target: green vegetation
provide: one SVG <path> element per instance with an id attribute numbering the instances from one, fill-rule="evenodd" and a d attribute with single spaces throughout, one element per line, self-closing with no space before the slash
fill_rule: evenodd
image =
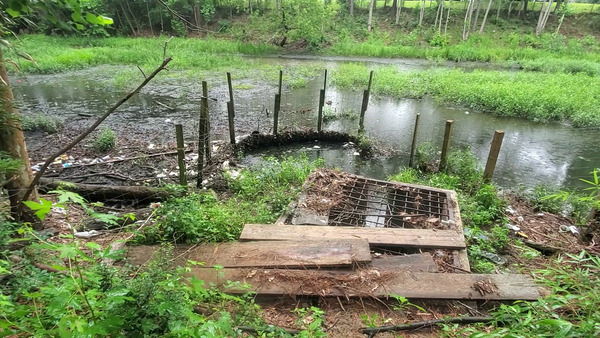
<path id="1" fill-rule="evenodd" d="M 292 199 L 296 197 L 302 184 L 310 172 L 315 168 L 322 165 L 321 161 L 311 162 L 306 157 L 298 159 L 289 158 L 281 161 L 274 159 L 269 159 L 259 168 L 243 170 L 234 178 L 230 176 L 228 180 L 229 186 L 234 195 L 230 198 L 220 199 L 210 192 L 195 193 L 168 201 L 158 211 L 159 218 L 156 226 L 148 227 L 137 240 L 142 243 L 154 243 L 175 241 L 188 243 L 232 241 L 239 237 L 244 224 L 249 223 L 261 223 L 268 224 L 274 222 L 288 206 Z"/>
<path id="2" fill-rule="evenodd" d="M 93 141 L 93 145 L 95 150 L 102 153 L 110 151 L 114 149 L 116 145 L 116 134 L 112 129 L 106 128 L 99 133 Z"/>
<path id="3" fill-rule="evenodd" d="M 376 70 L 372 89 L 373 93 L 400 98 L 419 98 L 425 95 L 430 95 L 441 101 L 465 106 L 499 115 L 525 118 L 535 121 L 570 121 L 576 126 L 600 126 L 600 115 L 597 110 L 600 105 L 600 77 L 591 77 L 585 74 L 547 74 L 524 72 L 487 71 L 477 70 L 470 72 L 459 70 L 436 69 L 424 71 L 408 72 L 401 72 L 393 67 L 384 67 Z M 366 87 L 368 80 L 368 70 L 365 66 L 357 64 L 348 64 L 338 67 L 332 76 L 333 83 L 340 88 L 349 89 Z"/>
<path id="4" fill-rule="evenodd" d="M 32 116 L 26 115 L 21 116 L 21 126 L 24 131 L 41 131 L 45 132 L 49 134 L 54 134 L 59 132 L 63 127 L 62 121 L 58 118 L 53 116 L 49 116 L 42 114 L 37 114 Z"/>
<path id="5" fill-rule="evenodd" d="M 495 320 L 491 327 L 485 328 L 478 326 L 459 329 L 458 326 L 451 327 L 447 325 L 443 325 L 443 330 L 449 337 L 464 336 L 503 337 L 596 337 L 600 332 L 598 326 L 600 315 L 598 308 L 600 301 L 600 259 L 595 256 L 582 252 L 577 255 L 564 254 L 558 257 L 556 261 L 534 273 L 537 281 L 550 289 L 551 294 L 542 298 L 535 302 L 516 302 L 512 304 L 502 304 L 497 310 L 492 313 Z"/>
<path id="6" fill-rule="evenodd" d="M 454 151 L 449 156 L 446 169 L 441 172 L 436 172 L 436 165 L 434 160 L 435 152 L 431 146 L 426 145 L 419 147 L 417 158 L 417 169 L 406 169 L 391 177 L 390 180 L 408 183 L 412 183 L 453 190 L 457 192 L 465 234 L 467 238 L 468 250 L 472 270 L 478 272 L 489 273 L 494 271 L 495 265 L 491 261 L 498 253 L 502 253 L 509 241 L 509 230 L 504 227 L 505 220 L 504 213 L 506 202 L 498 197 L 495 187 L 484 182 L 482 172 L 477 160 L 469 151 Z"/>

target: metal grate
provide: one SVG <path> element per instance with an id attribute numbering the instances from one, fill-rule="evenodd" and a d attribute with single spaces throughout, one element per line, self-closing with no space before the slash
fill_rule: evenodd
<path id="1" fill-rule="evenodd" d="M 329 225 L 338 226 L 356 226 L 386 228 L 446 228 L 449 221 L 453 221 L 453 214 L 449 196 L 447 191 L 424 187 L 387 182 L 362 178 L 354 175 L 355 179 L 342 186 L 342 190 L 345 197 L 342 201 L 329 210 Z"/>

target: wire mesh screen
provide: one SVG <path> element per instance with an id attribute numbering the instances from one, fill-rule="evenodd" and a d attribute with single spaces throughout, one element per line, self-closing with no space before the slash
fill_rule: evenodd
<path id="1" fill-rule="evenodd" d="M 303 195 L 300 199 L 292 220 L 292 224 L 313 224 L 337 226 L 347 226 L 381 228 L 445 229 L 455 227 L 453 206 L 457 205 L 450 191 L 427 187 L 394 182 L 381 181 L 327 169 L 322 169 L 314 172 L 307 179 Z"/>
<path id="2" fill-rule="evenodd" d="M 446 192 L 412 186 L 403 185 L 357 177 L 351 184 L 344 185 L 342 189 L 347 198 L 337 205 L 329 210 L 329 225 L 340 226 L 353 226 L 399 228 L 421 228 L 440 227 L 451 219 L 449 197 Z"/>

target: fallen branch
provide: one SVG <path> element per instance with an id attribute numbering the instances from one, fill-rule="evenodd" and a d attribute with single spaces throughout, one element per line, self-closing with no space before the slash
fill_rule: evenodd
<path id="1" fill-rule="evenodd" d="M 280 333 L 284 332 L 291 335 L 296 335 L 300 333 L 299 331 L 295 330 L 290 330 L 282 328 L 272 326 L 264 328 L 257 328 L 246 326 L 238 326 L 237 329 L 243 332 L 249 333 L 252 334 L 257 335 L 261 333 Z"/>
<path id="2" fill-rule="evenodd" d="M 369 328 L 365 328 L 361 329 L 361 333 L 372 337 L 379 333 L 385 332 L 396 331 L 401 331 L 414 330 L 433 326 L 439 323 L 456 324 L 488 323 L 493 321 L 493 317 L 460 317 L 458 318 L 440 319 L 425 321 L 411 323 L 398 325 L 377 327 Z"/>
<path id="3" fill-rule="evenodd" d="M 155 153 L 136 156 L 122 159 L 118 159 L 104 162 L 100 162 L 84 164 L 78 164 L 67 167 L 62 168 L 64 169 L 75 168 L 91 166 L 116 163 L 120 162 L 133 160 L 153 157 L 165 155 L 176 155 L 178 151 L 171 151 L 169 152 Z M 188 153 L 192 151 L 193 150 L 185 150 L 184 153 Z"/>
<path id="4" fill-rule="evenodd" d="M 42 186 L 50 190 L 54 190 L 60 188 L 66 190 L 76 192 L 88 200 L 97 201 L 103 201 L 111 199 L 128 199 L 142 201 L 161 201 L 174 196 L 174 193 L 157 188 L 140 186 L 118 186 L 102 185 L 75 183 L 52 179 L 42 178 L 40 182 Z"/>
<path id="5" fill-rule="evenodd" d="M 551 255 L 563 251 L 559 248 L 555 247 L 535 242 L 527 240 L 523 240 L 523 243 L 532 248 L 540 252 L 545 255 Z"/>
<path id="6" fill-rule="evenodd" d="M 65 153 L 88 136 L 92 132 L 110 115 L 124 103 L 137 93 L 144 87 L 157 75 L 162 71 L 166 69 L 167 65 L 173 60 L 169 57 L 164 59 L 161 65 L 157 68 L 135 89 L 129 93 L 110 108 L 91 126 L 78 137 L 49 157 L 36 175 L 27 189 L 23 197 L 23 201 L 27 200 L 35 187 L 39 184 L 41 178 L 51 163 L 53 163 L 54 159 Z M 20 203 L 18 214 L 21 214 L 24 204 Z"/>

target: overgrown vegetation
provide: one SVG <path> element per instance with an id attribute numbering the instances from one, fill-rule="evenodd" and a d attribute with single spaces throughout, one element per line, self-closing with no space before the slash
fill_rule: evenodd
<path id="1" fill-rule="evenodd" d="M 438 69 L 410 72 L 401 72 L 393 67 L 383 67 L 376 70 L 372 89 L 374 93 L 400 98 L 419 98 L 425 95 L 430 95 L 441 101 L 465 106 L 499 115 L 525 118 L 535 121 L 570 121 L 576 126 L 600 126 L 600 115 L 597 108 L 600 104 L 600 78 L 582 74 L 547 74 L 524 72 L 511 72 L 476 70 L 470 72 L 459 70 Z M 340 88 L 349 89 L 366 87 L 368 80 L 368 70 L 365 66 L 357 64 L 348 64 L 338 67 L 332 77 L 333 83 Z"/>
<path id="2" fill-rule="evenodd" d="M 159 219 L 156 226 L 147 228 L 137 241 L 144 243 L 177 242 L 186 243 L 232 241 L 239 237 L 244 223 L 269 224 L 276 220 L 287 207 L 291 200 L 297 196 L 304 181 L 310 172 L 317 167 L 322 165 L 322 159 L 313 162 L 304 157 L 299 159 L 288 158 L 283 160 L 269 159 L 259 168 L 244 169 L 235 176 L 229 175 L 227 179 L 230 188 L 233 195 L 229 198 L 219 198 L 211 192 L 200 192 L 166 202 L 158 211 Z"/>
<path id="3" fill-rule="evenodd" d="M 111 129 L 105 128 L 94 138 L 93 143 L 94 148 L 96 151 L 104 153 L 114 149 L 116 145 L 116 136 L 115 132 Z"/>
<path id="4" fill-rule="evenodd" d="M 53 116 L 49 116 L 41 114 L 35 115 L 25 115 L 21 117 L 21 125 L 23 130 L 28 131 L 41 131 L 45 132 L 49 134 L 53 134 L 57 133 L 61 131 L 63 127 L 62 121 L 58 118 Z"/>
<path id="5" fill-rule="evenodd" d="M 495 271 L 496 266 L 493 262 L 498 254 L 503 253 L 509 240 L 509 230 L 504 227 L 505 220 L 504 213 L 506 202 L 498 197 L 496 187 L 484 182 L 481 168 L 479 168 L 478 161 L 468 150 L 456 151 L 450 153 L 446 169 L 438 173 L 435 158 L 435 152 L 430 145 L 426 144 L 419 147 L 417 154 L 417 169 L 405 169 L 389 179 L 402 182 L 419 184 L 457 191 L 465 235 L 467 239 L 468 251 L 472 270 L 477 272 L 488 273 Z"/>

